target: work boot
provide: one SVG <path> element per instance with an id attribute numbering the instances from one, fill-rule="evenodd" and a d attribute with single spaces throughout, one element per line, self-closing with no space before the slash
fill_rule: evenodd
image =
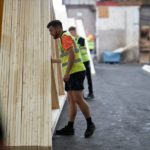
<path id="1" fill-rule="evenodd" d="M 89 93 L 85 99 L 88 100 L 90 99 L 94 99 L 94 94 L 93 93 Z"/>
<path id="2" fill-rule="evenodd" d="M 92 124 L 88 126 L 86 130 L 84 135 L 86 139 L 87 138 L 88 138 L 92 136 L 96 128 L 93 122 Z"/>
<path id="3" fill-rule="evenodd" d="M 74 128 L 68 127 L 70 126 L 65 126 L 65 127 L 59 130 L 56 130 L 56 135 L 60 135 L 65 136 L 74 135 Z"/>

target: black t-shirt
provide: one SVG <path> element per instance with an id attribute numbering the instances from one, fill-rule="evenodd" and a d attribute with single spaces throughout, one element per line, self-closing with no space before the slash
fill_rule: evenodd
<path id="1" fill-rule="evenodd" d="M 83 37 L 79 37 L 78 42 L 79 45 L 81 46 L 85 46 L 85 39 Z"/>

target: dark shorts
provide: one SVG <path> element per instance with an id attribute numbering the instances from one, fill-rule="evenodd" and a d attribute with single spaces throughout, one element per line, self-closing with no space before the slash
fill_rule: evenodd
<path id="1" fill-rule="evenodd" d="M 74 73 L 70 75 L 70 77 L 69 81 L 65 82 L 65 89 L 66 91 L 70 91 L 74 90 L 75 91 L 79 91 L 84 89 L 84 84 L 83 86 L 85 77 L 85 71 L 81 71 L 81 72 Z"/>

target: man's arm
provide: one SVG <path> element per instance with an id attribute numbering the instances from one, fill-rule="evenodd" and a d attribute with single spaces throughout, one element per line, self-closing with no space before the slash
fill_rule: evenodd
<path id="1" fill-rule="evenodd" d="M 74 46 L 74 42 L 72 38 L 70 37 L 72 36 L 63 36 L 61 39 L 62 46 L 64 50 L 64 51 L 68 53 L 68 63 L 65 74 L 63 79 L 65 82 L 69 80 L 70 76 L 70 72 L 74 63 L 75 57 Z"/>
<path id="2" fill-rule="evenodd" d="M 75 53 L 73 47 L 70 48 L 66 51 L 69 53 L 68 64 L 65 75 L 64 76 L 64 81 L 68 81 L 70 76 L 70 74 L 69 74 L 71 70 L 74 63 L 75 57 Z"/>

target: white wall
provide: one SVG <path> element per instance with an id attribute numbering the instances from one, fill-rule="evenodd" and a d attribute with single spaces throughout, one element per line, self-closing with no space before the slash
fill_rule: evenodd
<path id="1" fill-rule="evenodd" d="M 109 17 L 107 18 L 99 18 L 99 8 L 97 8 L 97 19 L 96 24 L 97 40 L 97 44 L 96 42 L 97 48 L 97 53 L 98 61 L 101 61 L 101 55 L 103 51 L 108 50 L 112 51 L 121 47 L 124 47 L 132 43 L 136 44 L 136 46 L 131 48 L 124 57 L 125 62 L 137 61 L 139 49 L 138 47 L 139 37 L 139 7 L 137 6 L 125 6 L 127 7 L 120 6 L 122 7 L 116 6 L 118 7 L 110 6 L 109 8 L 108 6 L 109 12 Z"/>
<path id="2" fill-rule="evenodd" d="M 62 5 L 62 0 L 53 0 L 53 4 L 55 16 L 55 19 L 60 20 L 62 22 L 64 30 L 67 30 L 68 28 L 68 24 L 67 19 L 68 21 L 67 13 L 65 5 Z"/>
<path id="3" fill-rule="evenodd" d="M 98 18 L 98 13 L 97 14 L 97 26 L 96 26 L 98 30 L 108 30 L 121 29 L 125 29 L 125 19 L 126 7 L 110 7 L 108 8 L 109 10 L 109 17 L 107 18 Z M 96 11 L 98 12 L 98 10 Z"/>
<path id="4" fill-rule="evenodd" d="M 139 26 L 140 28 L 139 23 L 139 14 L 140 16 L 139 11 L 139 7 L 128 7 L 126 10 L 126 44 L 129 44 L 134 41 L 135 42 L 139 41 Z"/>
<path id="5" fill-rule="evenodd" d="M 128 7 L 126 10 L 126 45 L 133 45 L 126 53 L 126 58 L 124 58 L 125 63 L 126 62 L 129 62 L 135 60 L 133 61 L 138 61 L 139 57 L 139 35 L 140 37 L 139 32 L 140 24 L 139 20 L 140 20 L 139 18 L 140 14 L 139 7 L 135 7 L 137 6 L 133 7 Z"/>

